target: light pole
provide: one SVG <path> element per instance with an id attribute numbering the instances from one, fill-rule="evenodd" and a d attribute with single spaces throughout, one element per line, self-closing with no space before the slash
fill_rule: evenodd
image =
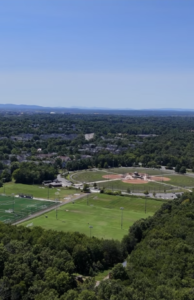
<path id="1" fill-rule="evenodd" d="M 93 226 L 90 225 L 89 227 L 90 229 L 90 239 L 91 237 L 91 231 L 93 227 Z"/>
<path id="2" fill-rule="evenodd" d="M 120 207 L 121 213 L 121 230 L 123 227 L 123 213 L 124 207 Z"/>
<path id="3" fill-rule="evenodd" d="M 54 199 L 58 201 L 59 201 L 59 200 L 60 196 L 59 195 L 61 194 L 59 192 L 55 192 L 55 195 L 58 196 L 59 196 L 59 198 Z"/>
<path id="4" fill-rule="evenodd" d="M 163 178 L 162 167 L 163 161 L 161 161 L 161 169 L 162 181 L 163 183 Z"/>
<path id="5" fill-rule="evenodd" d="M 13 211 L 14 213 L 15 205 L 15 199 L 14 198 L 15 194 L 13 193 L 12 192 L 13 202 Z"/>
<path id="6" fill-rule="evenodd" d="M 48 194 L 47 198 L 49 199 L 49 188 L 50 188 L 48 183 Z"/>
<path id="7" fill-rule="evenodd" d="M 5 195 L 5 179 L 7 178 L 3 178 L 3 183 L 4 193 Z"/>

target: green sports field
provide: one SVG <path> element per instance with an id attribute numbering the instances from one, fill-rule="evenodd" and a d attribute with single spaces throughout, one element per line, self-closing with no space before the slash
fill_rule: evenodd
<path id="1" fill-rule="evenodd" d="M 103 187 L 106 189 L 116 190 L 127 191 L 128 187 L 129 188 L 131 192 L 137 192 L 135 193 L 141 192 L 145 192 L 143 191 L 147 190 L 150 192 L 163 192 L 166 190 L 171 190 L 172 188 L 172 187 L 168 185 L 164 185 L 156 182 L 151 182 L 143 184 L 134 184 L 122 182 L 121 180 L 117 180 L 115 181 L 110 181 L 99 183 L 97 183 L 97 186 L 101 188 Z"/>
<path id="2" fill-rule="evenodd" d="M 50 201 L 42 201 L 24 198 L 12 197 L 10 196 L 0 195 L 0 221 L 6 223 L 13 223 L 24 218 L 29 216 L 30 215 L 40 211 L 56 205 L 56 202 Z"/>
<path id="3" fill-rule="evenodd" d="M 103 170 L 96 171 L 90 170 L 83 171 L 77 172 L 73 174 L 70 174 L 70 179 L 74 180 L 78 182 L 93 182 L 95 181 L 110 180 L 102 177 L 105 175 L 112 174 L 119 174 L 132 173 L 136 171 L 140 173 L 146 173 L 150 175 L 154 175 L 171 174 L 168 170 L 163 170 L 144 168 L 134 168 L 130 167 L 126 168 L 123 167 L 119 168 L 111 168 L 103 171 Z"/>
<path id="4" fill-rule="evenodd" d="M 90 170 L 86 171 L 78 172 L 70 176 L 71 178 L 72 179 L 76 181 L 83 182 L 91 182 L 105 180 L 109 180 L 107 179 L 102 177 L 105 175 L 111 174 L 106 172 L 100 171 L 88 171 Z"/>
<path id="5" fill-rule="evenodd" d="M 132 197 L 113 196 L 101 194 L 90 194 L 90 195 L 74 203 L 70 203 L 59 208 L 59 209 L 56 213 L 56 210 L 46 213 L 47 217 L 46 219 L 44 214 L 27 222 L 21 224 L 25 226 L 32 222 L 34 226 L 40 226 L 47 229 L 52 229 L 61 231 L 77 231 L 85 234 L 89 236 L 91 231 L 91 235 L 101 238 L 114 239 L 122 240 L 123 235 L 127 234 L 129 228 L 137 219 L 145 218 L 154 214 L 164 202 L 155 200 Z M 119 207 L 124 207 L 123 214 L 123 227 L 121 230 L 121 222 L 122 212 Z M 89 226 L 93 226 L 90 230 Z M 145 211 L 145 205 L 146 207 L 146 214 Z"/>
<path id="6" fill-rule="evenodd" d="M 121 167 L 117 168 L 111 168 L 107 170 L 107 171 L 119 174 L 132 173 L 134 172 L 145 173 L 149 175 L 156 175 L 169 174 L 167 173 L 171 174 L 172 173 L 168 170 L 163 170 L 150 168 L 134 167 Z"/>
<path id="7" fill-rule="evenodd" d="M 10 183 L 6 183 L 4 186 L 0 188 L 0 194 L 3 194 L 10 195 L 14 193 L 15 195 L 24 194 L 29 194 L 33 195 L 34 198 L 40 198 L 52 200 L 58 198 L 62 201 L 66 196 L 74 194 L 78 191 L 64 188 L 49 188 L 39 185 L 38 185 L 16 184 L 11 182 Z"/>
<path id="8" fill-rule="evenodd" d="M 170 178 L 170 181 L 166 182 L 168 185 L 168 183 L 174 185 L 181 187 L 194 187 L 194 177 L 190 177 L 186 175 L 167 175 L 166 177 Z"/>

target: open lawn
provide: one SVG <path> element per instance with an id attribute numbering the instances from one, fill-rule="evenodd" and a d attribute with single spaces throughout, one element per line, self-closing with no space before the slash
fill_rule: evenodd
<path id="1" fill-rule="evenodd" d="M 53 200 L 57 198 L 61 200 L 65 199 L 63 198 L 69 195 L 74 194 L 78 191 L 76 190 L 74 190 L 62 188 L 49 188 L 37 185 L 16 184 L 14 183 L 7 183 L 4 185 L 5 186 L 0 188 L 0 194 L 6 193 L 4 194 L 9 195 L 10 195 L 14 193 L 15 195 L 22 194 L 31 194 L 36 198 L 40 198 Z M 55 194 L 58 193 L 60 194 Z"/>
<path id="2" fill-rule="evenodd" d="M 50 201 L 42 201 L 30 199 L 21 198 L 10 196 L 0 195 L 0 221 L 3 222 L 8 223 L 12 223 L 29 216 L 29 215 L 56 205 L 56 202 Z"/>
<path id="3" fill-rule="evenodd" d="M 70 203 L 59 208 L 57 212 L 55 210 L 46 214 L 47 218 L 46 219 L 44 214 L 27 222 L 21 224 L 25 226 L 32 222 L 34 226 L 40 226 L 47 229 L 50 229 L 66 231 L 77 231 L 90 236 L 90 230 L 91 230 L 91 235 L 95 236 L 99 238 L 116 239 L 121 240 L 124 235 L 127 234 L 129 227 L 136 221 L 141 218 L 144 218 L 152 215 L 159 209 L 163 202 L 155 200 L 138 198 L 136 197 L 113 196 L 101 194 L 93 195 L 95 194 L 91 194 L 86 197 L 74 203 Z M 124 207 L 123 214 L 123 227 L 121 230 L 121 222 L 122 212 L 119 207 Z M 145 204 L 146 206 L 146 214 L 145 211 Z M 90 229 L 89 225 L 93 227 Z"/>
<path id="4" fill-rule="evenodd" d="M 167 183 L 178 186 L 183 187 L 194 187 L 194 177 L 190 177 L 186 175 L 167 175 L 166 177 L 170 178 L 170 182 L 169 180 Z"/>
<path id="5" fill-rule="evenodd" d="M 132 173 L 134 172 L 145 173 L 149 175 L 157 175 L 168 174 L 169 172 L 169 174 L 173 173 L 168 170 L 164 170 L 149 168 L 127 167 L 120 167 L 118 168 L 111 168 L 107 170 L 107 171 L 119 174 Z"/>
<path id="6" fill-rule="evenodd" d="M 127 191 L 128 187 L 129 188 L 131 192 L 143 192 L 146 190 L 148 190 L 150 192 L 163 192 L 166 190 L 170 190 L 173 188 L 170 186 L 161 184 L 156 182 L 152 182 L 141 184 L 134 184 L 122 182 L 121 180 L 116 180 L 118 181 L 110 181 L 99 183 L 97 183 L 97 186 L 101 188 L 103 187 L 106 189 L 116 190 Z"/>
<path id="7" fill-rule="evenodd" d="M 109 180 L 105 178 L 102 177 L 105 175 L 109 174 L 109 173 L 101 171 L 88 171 L 90 170 L 86 171 L 78 172 L 72 175 L 70 175 L 70 179 L 71 178 L 76 181 L 83 182 L 91 182 L 103 180 Z"/>

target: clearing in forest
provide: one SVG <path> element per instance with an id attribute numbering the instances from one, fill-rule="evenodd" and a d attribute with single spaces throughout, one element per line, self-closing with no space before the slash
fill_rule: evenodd
<path id="1" fill-rule="evenodd" d="M 34 226 L 40 226 L 46 229 L 50 229 L 62 231 L 75 231 L 100 238 L 115 239 L 121 240 L 124 235 L 128 232 L 130 226 L 136 221 L 142 218 L 145 218 L 152 215 L 160 208 L 165 201 L 140 198 L 132 196 L 127 197 L 123 196 L 113 196 L 102 194 L 90 194 L 84 198 L 60 207 L 60 208 L 47 213 L 47 219 L 44 214 L 21 224 L 25 226 L 32 222 Z M 119 209 L 123 206 L 123 210 Z"/>

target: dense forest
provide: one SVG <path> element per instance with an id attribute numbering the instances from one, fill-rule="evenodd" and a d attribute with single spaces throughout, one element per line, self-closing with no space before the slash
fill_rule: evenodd
<path id="1" fill-rule="evenodd" d="M 89 238 L 84 235 L 77 233 L 69 233 L 50 231 L 46 231 L 39 227 L 35 228 L 31 230 L 22 226 L 16 227 L 10 225 L 0 224 L 0 237 L 1 241 L 0 248 L 0 299 L 50 299 L 42 296 L 48 294 L 61 296 L 69 290 L 79 288 L 74 274 L 78 273 L 89 276 L 93 276 L 98 272 L 108 268 L 119 262 L 122 262 L 126 256 L 126 252 L 118 241 L 100 240 L 93 238 Z M 60 299 L 67 299 L 63 297 Z"/>
<path id="2" fill-rule="evenodd" d="M 31 229 L 20 226 L 15 226 L 0 224 L 0 296 L 2 300 L 8 299 L 34 299 L 38 300 L 43 299 L 82 300 L 107 300 L 111 299 L 124 300 L 154 299 L 161 300 L 190 300 L 194 299 L 194 229 L 194 193 L 186 193 L 177 199 L 164 204 L 158 212 L 152 217 L 139 220 L 129 229 L 129 233 L 123 239 L 121 243 L 113 240 L 100 240 L 94 237 L 90 238 L 78 233 L 67 233 L 44 230 L 38 227 Z M 94 277 L 99 271 L 113 267 L 109 280 L 102 281 L 96 288 Z M 90 276 L 83 282 L 77 281 L 76 273 Z M 129 255 L 126 268 L 120 263 Z"/>

